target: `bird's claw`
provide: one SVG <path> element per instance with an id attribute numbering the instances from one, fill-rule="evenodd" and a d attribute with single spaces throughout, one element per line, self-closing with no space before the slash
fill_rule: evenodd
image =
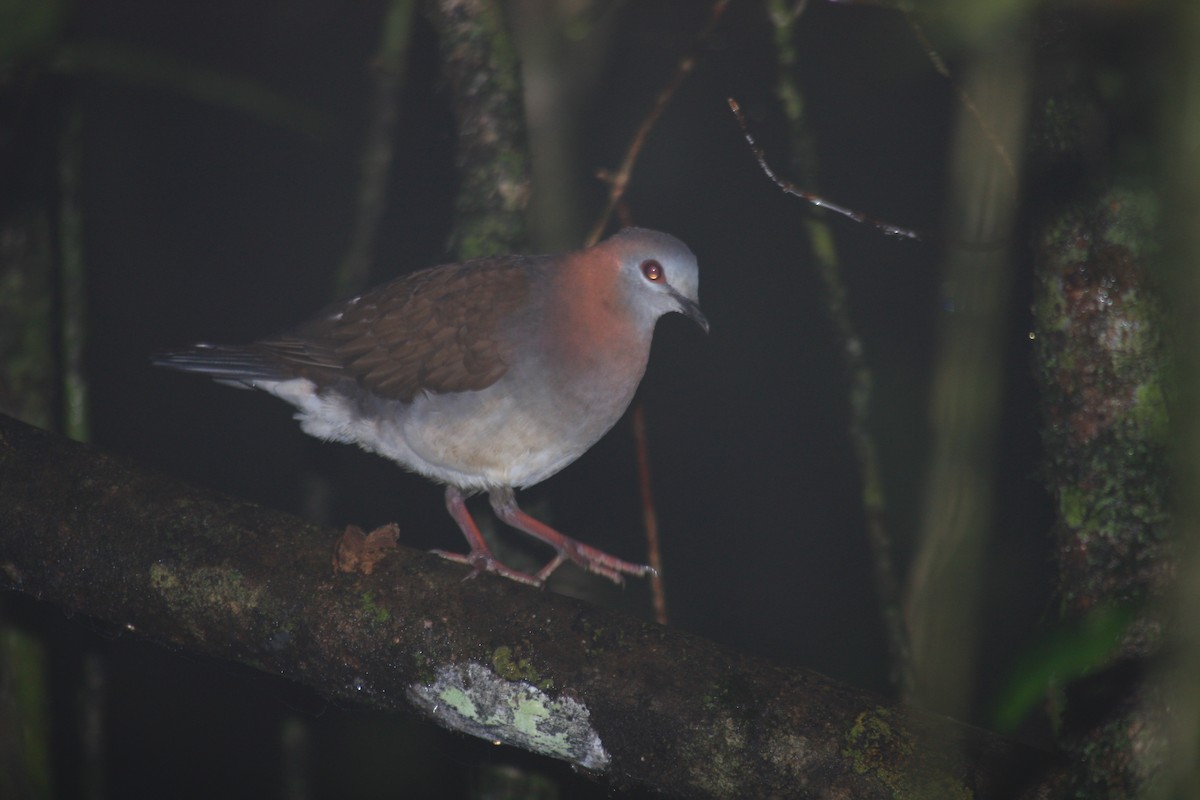
<path id="1" fill-rule="evenodd" d="M 463 580 L 472 579 L 484 572 L 490 572 L 510 579 L 520 583 L 538 588 L 542 587 L 544 580 L 540 572 L 536 575 L 531 575 L 509 567 L 505 565 L 488 552 L 476 551 L 464 554 L 456 553 L 440 550 L 433 550 L 432 553 L 450 561 L 472 567 L 471 571 Z"/>
<path id="2" fill-rule="evenodd" d="M 523 584 L 539 588 L 543 586 L 548 578 L 566 561 L 572 561 L 587 571 L 608 579 L 619 586 L 623 586 L 625 574 L 637 577 L 658 574 L 655 569 L 647 565 L 641 565 L 623 561 L 596 549 L 571 540 L 544 566 L 532 575 L 507 566 L 489 552 L 475 551 L 464 554 L 438 550 L 430 551 L 436 555 L 450 561 L 471 567 L 471 571 L 463 580 L 469 580 L 484 572 L 490 572 L 513 580 Z"/>
<path id="3" fill-rule="evenodd" d="M 571 560 L 585 570 L 608 579 L 619 586 L 623 586 L 625 575 L 640 577 L 648 575 L 657 575 L 657 571 L 651 566 L 627 562 L 584 544 L 564 537 L 565 541 L 559 549 L 558 555 L 537 574 L 542 581 L 565 560 Z"/>

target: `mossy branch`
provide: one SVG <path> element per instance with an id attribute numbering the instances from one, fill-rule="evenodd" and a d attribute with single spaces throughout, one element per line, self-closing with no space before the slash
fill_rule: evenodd
<path id="1" fill-rule="evenodd" d="M 437 34 L 441 51 L 442 69 L 450 89 L 457 134 L 457 164 L 460 182 L 456 204 L 456 218 L 450 244 L 450 251 L 461 259 L 522 251 L 527 240 L 525 213 L 530 197 L 530 172 L 518 59 L 505 26 L 502 12 L 495 0 L 426 0 L 423 7 Z"/>
<path id="2" fill-rule="evenodd" d="M 1044 797 L 1049 789 L 1021 782 L 1045 768 L 1043 756 L 976 729 L 894 707 L 818 675 L 730 652 L 699 638 L 489 576 L 463 582 L 462 568 L 401 547 L 368 575 L 332 573 L 333 533 L 279 513 L 143 472 L 83 445 L 0 416 L 0 587 L 18 590 L 194 653 L 229 659 L 307 684 L 328 695 L 386 709 L 417 709 L 442 725 L 570 761 L 619 785 L 639 785 L 682 797 Z"/>

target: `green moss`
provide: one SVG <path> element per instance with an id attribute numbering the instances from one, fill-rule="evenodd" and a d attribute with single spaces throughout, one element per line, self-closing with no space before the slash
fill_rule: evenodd
<path id="1" fill-rule="evenodd" d="M 1157 255 L 1160 238 L 1156 232 L 1162 213 L 1158 199 L 1152 191 L 1127 188 L 1115 188 L 1102 198 L 1107 207 L 1107 223 L 1103 231 L 1103 238 L 1105 242 L 1125 249 L 1140 260 Z"/>
<path id="2" fill-rule="evenodd" d="M 470 28 L 464 29 L 468 40 L 477 50 L 488 53 L 487 59 L 491 68 L 490 79 L 504 95 L 515 95 L 520 89 L 516 51 L 509 37 L 501 15 L 496 7 L 484 4 L 482 11 L 475 19 L 476 25 Z"/>
<path id="3" fill-rule="evenodd" d="M 150 568 L 150 583 L 177 616 L 189 624 L 196 622 L 192 633 L 203 640 L 207 626 L 202 620 L 232 615 L 239 616 L 252 613 L 262 616 L 265 612 L 260 606 L 271 597 L 261 586 L 247 581 L 239 572 L 221 567 L 175 568 L 157 563 Z M 282 619 L 288 616 L 276 608 L 265 610 L 267 616 Z"/>
<path id="4" fill-rule="evenodd" d="M 1064 485 L 1059 494 L 1059 507 L 1060 517 L 1066 525 L 1073 529 L 1078 529 L 1084 527 L 1087 513 L 1087 500 L 1081 491 L 1070 485 Z"/>
<path id="5" fill-rule="evenodd" d="M 897 747 L 896 734 L 890 723 L 891 712 L 883 708 L 877 708 L 872 712 L 862 712 L 856 718 L 846 737 L 842 755 L 850 759 L 851 767 L 856 773 L 861 775 L 873 772 L 890 786 L 898 780 L 899 776 L 892 768 L 885 766 L 886 760 L 881 757 L 882 752 Z M 906 757 L 911 755 L 911 744 L 901 739 L 900 744 L 904 749 L 901 755 Z"/>
<path id="6" fill-rule="evenodd" d="M 588 618 L 584 618 L 581 623 L 584 634 L 588 639 L 591 650 L 598 654 L 624 650 L 631 646 L 625 639 L 627 629 L 619 625 L 609 626 L 595 623 Z"/>
<path id="7" fill-rule="evenodd" d="M 1145 436 L 1159 442 L 1166 442 L 1170 432 L 1170 422 L 1166 398 L 1160 383 L 1149 381 L 1138 386 L 1135 392 L 1135 402 L 1131 411 L 1137 423 L 1143 430 Z"/>
<path id="8" fill-rule="evenodd" d="M 534 667 L 530 658 L 516 658 L 511 648 L 507 646 L 499 646 L 492 653 L 492 665 L 498 675 L 506 680 L 515 681 L 524 681 L 544 690 L 552 688 L 554 683 L 548 679 L 543 679 Z"/>
<path id="9" fill-rule="evenodd" d="M 1062 209 L 1039 237 L 1038 285 L 1034 305 L 1038 335 L 1036 361 L 1047 423 L 1043 435 L 1049 460 L 1046 477 L 1056 496 L 1061 524 L 1056 530 L 1063 596 L 1076 612 L 1100 601 L 1128 601 L 1142 596 L 1159 566 L 1147 567 L 1169 554 L 1155 552 L 1155 545 L 1168 535 L 1171 374 L 1165 332 L 1170 330 L 1154 270 L 1161 247 L 1158 231 L 1159 202 L 1148 192 L 1124 185 L 1086 196 Z"/>
<path id="10" fill-rule="evenodd" d="M 845 737 L 841 754 L 849 760 L 852 769 L 859 775 L 870 775 L 888 788 L 896 800 L 923 800 L 934 797 L 946 800 L 967 800 L 975 796 L 968 787 L 952 776 L 920 761 L 914 740 L 908 732 L 892 725 L 893 712 L 881 706 L 859 714 Z"/>
<path id="11" fill-rule="evenodd" d="M 416 681 L 421 684 L 426 685 L 431 685 L 436 679 L 436 673 L 437 661 L 424 652 L 418 651 L 413 656 L 413 669 Z"/>
<path id="12" fill-rule="evenodd" d="M 150 581 L 153 588 L 161 592 L 171 591 L 178 588 L 179 580 L 171 569 L 165 565 L 156 563 L 150 566 Z"/>
<path id="13" fill-rule="evenodd" d="M 734 719 L 727 717 L 712 720 L 712 732 L 722 740 L 722 746 L 714 747 L 712 759 L 702 764 L 693 777 L 693 785 L 704 790 L 705 794 L 720 797 L 735 797 L 741 794 L 734 777 L 743 773 L 750 768 L 743 757 L 745 751 L 747 736 L 744 726 Z"/>
<path id="14" fill-rule="evenodd" d="M 385 623 L 391 619 L 390 611 L 376 603 L 372 592 L 364 592 L 360 601 L 360 608 L 368 620 L 378 623 Z"/>
<path id="15" fill-rule="evenodd" d="M 740 717 L 744 716 L 745 710 L 753 706 L 756 695 L 754 686 L 748 682 L 742 676 L 732 675 L 724 678 L 720 681 L 709 686 L 702 696 L 702 702 L 709 711 L 723 716 Z"/>

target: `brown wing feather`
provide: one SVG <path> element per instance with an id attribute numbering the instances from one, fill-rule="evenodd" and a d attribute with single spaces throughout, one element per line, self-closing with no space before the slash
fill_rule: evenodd
<path id="1" fill-rule="evenodd" d="M 420 391 L 442 393 L 484 389 L 505 374 L 512 359 L 504 324 L 529 298 L 531 259 L 517 255 L 433 267 L 398 279 L 333 308 L 294 332 L 255 343 L 257 348 L 291 372 L 325 386 L 348 379 L 377 395 L 408 402 Z"/>

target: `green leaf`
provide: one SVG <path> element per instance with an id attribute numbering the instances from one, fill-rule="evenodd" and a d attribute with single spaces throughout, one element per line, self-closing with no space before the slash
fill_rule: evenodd
<path id="1" fill-rule="evenodd" d="M 1073 623 L 1059 629 L 1028 650 L 1019 660 L 1005 690 L 1001 692 L 993 717 L 993 727 L 1000 732 L 1013 732 L 1031 710 L 1045 700 L 1047 693 L 1076 679 L 1092 674 L 1107 665 L 1135 616 L 1133 610 L 1127 607 L 1108 607 L 1095 610 Z"/>

